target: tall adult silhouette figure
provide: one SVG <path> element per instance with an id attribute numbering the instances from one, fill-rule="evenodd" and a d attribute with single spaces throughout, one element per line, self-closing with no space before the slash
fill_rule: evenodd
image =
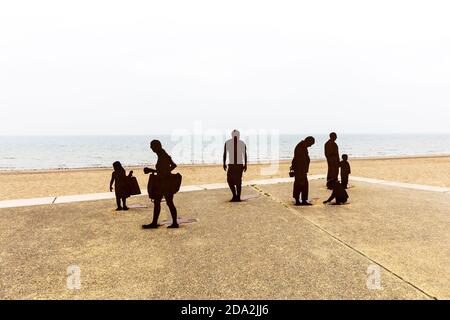
<path id="1" fill-rule="evenodd" d="M 231 202 L 241 202 L 242 178 L 243 172 L 246 172 L 247 168 L 247 149 L 245 144 L 240 138 L 240 132 L 237 130 L 233 130 L 231 135 L 232 139 L 227 140 L 224 145 L 223 162 L 223 167 L 226 172 L 227 170 L 227 181 L 230 189 L 232 193 L 232 197 Z M 227 154 L 228 156 L 228 167 L 227 164 Z"/>
<path id="2" fill-rule="evenodd" d="M 293 190 L 293 196 L 295 200 L 295 205 L 300 206 L 308 206 L 313 204 L 308 202 L 309 184 L 308 180 L 307 175 L 309 171 L 310 159 L 309 155 L 308 148 L 315 144 L 315 138 L 311 136 L 307 136 L 304 140 L 297 144 L 292 162 L 291 170 L 293 170 L 295 175 L 295 180 Z M 302 200 L 300 203 L 300 193 Z"/>
<path id="3" fill-rule="evenodd" d="M 337 134 L 333 131 L 329 136 L 329 140 L 325 144 L 325 156 L 327 160 L 328 167 L 327 178 L 327 188 L 332 190 L 333 182 L 338 180 L 340 159 L 339 154 L 339 150 L 338 146 L 335 141 L 337 140 Z"/>
<path id="4" fill-rule="evenodd" d="M 156 169 L 147 168 L 143 169 L 145 174 L 152 173 L 152 174 L 156 173 L 155 180 L 156 185 L 155 188 L 157 190 L 154 199 L 154 205 L 153 220 L 151 224 L 141 226 L 145 229 L 151 229 L 159 227 L 158 220 L 161 209 L 161 202 L 163 197 L 165 198 L 167 206 L 169 207 L 172 218 L 172 224 L 167 228 L 178 228 L 179 226 L 177 222 L 177 210 L 173 201 L 174 196 L 173 189 L 172 172 L 177 166 L 172 160 L 171 158 L 163 148 L 159 140 L 152 140 L 150 146 L 151 150 L 157 154 L 157 158 Z"/>

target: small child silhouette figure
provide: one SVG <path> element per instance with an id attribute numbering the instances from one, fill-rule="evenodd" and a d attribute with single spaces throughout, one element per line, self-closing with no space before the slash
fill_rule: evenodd
<path id="1" fill-rule="evenodd" d="M 343 154 L 342 156 L 342 160 L 339 165 L 340 169 L 341 181 L 342 185 L 346 190 L 348 187 L 349 176 L 351 173 L 351 169 L 350 165 L 348 161 L 348 156 L 347 154 Z"/>
<path id="2" fill-rule="evenodd" d="M 119 161 L 113 163 L 114 172 L 113 171 L 110 183 L 110 191 L 113 192 L 113 183 L 116 197 L 117 208 L 116 211 L 128 210 L 129 209 L 126 204 L 126 198 L 130 197 L 129 190 L 128 181 L 125 170 Z M 130 173 L 130 178 L 132 175 L 132 170 Z"/>
<path id="3" fill-rule="evenodd" d="M 332 193 L 328 200 L 327 200 L 322 203 L 326 204 L 330 202 L 334 199 L 336 199 L 336 203 L 334 204 L 338 205 L 345 204 L 347 201 L 349 197 L 345 189 L 342 184 L 338 181 L 332 181 L 330 186 L 332 186 Z"/>

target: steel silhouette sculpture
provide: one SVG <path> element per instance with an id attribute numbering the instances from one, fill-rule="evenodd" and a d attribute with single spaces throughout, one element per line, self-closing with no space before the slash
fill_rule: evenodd
<path id="1" fill-rule="evenodd" d="M 240 134 L 238 130 L 233 130 L 232 135 L 231 133 L 232 138 L 226 141 L 224 146 L 223 161 L 223 167 L 226 172 L 227 170 L 227 181 L 230 189 L 232 193 L 232 197 L 231 202 L 241 202 L 242 179 L 243 173 L 247 171 L 247 148 L 244 142 L 240 138 Z M 228 166 L 227 163 L 227 157 L 228 159 Z"/>

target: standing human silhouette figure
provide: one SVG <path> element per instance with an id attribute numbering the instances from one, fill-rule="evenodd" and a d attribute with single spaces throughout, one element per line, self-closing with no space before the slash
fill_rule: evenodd
<path id="1" fill-rule="evenodd" d="M 351 174 L 351 167 L 348 161 L 348 156 L 347 154 L 343 154 L 342 156 L 342 160 L 339 165 L 340 169 L 341 181 L 342 186 L 346 189 L 348 188 L 349 175 Z"/>
<path id="2" fill-rule="evenodd" d="M 227 170 L 227 181 L 230 189 L 232 193 L 232 198 L 230 202 L 241 202 L 242 178 L 243 172 L 246 172 L 247 168 L 247 149 L 245 144 L 240 138 L 240 132 L 237 130 L 233 130 L 231 135 L 232 139 L 227 140 L 224 145 L 223 162 L 223 167 L 226 172 Z M 228 167 L 227 164 L 227 154 L 228 156 Z"/>
<path id="3" fill-rule="evenodd" d="M 337 133 L 333 132 L 329 134 L 330 139 L 325 143 L 325 156 L 327 160 L 328 167 L 327 178 L 327 188 L 331 190 L 334 184 L 334 181 L 338 181 L 340 159 L 339 154 L 339 150 L 338 146 L 335 141 L 337 140 Z"/>
<path id="4" fill-rule="evenodd" d="M 152 174 L 156 173 L 155 180 L 156 185 L 155 188 L 157 190 L 154 199 L 154 203 L 153 220 L 150 224 L 141 226 L 145 229 L 158 228 L 158 220 L 161 209 L 161 202 L 163 197 L 165 198 L 167 206 L 169 207 L 172 218 L 172 224 L 167 228 L 178 228 L 179 226 L 177 220 L 177 210 L 174 204 L 173 199 L 174 199 L 172 175 L 171 173 L 177 166 L 172 160 L 171 158 L 163 148 L 159 140 L 152 140 L 150 146 L 151 150 L 157 154 L 158 159 L 156 165 L 156 169 L 144 168 L 144 174 L 152 173 Z"/>
<path id="5" fill-rule="evenodd" d="M 308 136 L 296 146 L 292 163 L 291 170 L 294 170 L 295 180 L 293 190 L 293 196 L 295 200 L 295 205 L 300 206 L 308 206 L 313 204 L 308 202 L 309 184 L 308 180 L 307 175 L 309 171 L 310 159 L 309 155 L 308 148 L 315 144 L 315 140 L 313 136 Z M 300 203 L 300 193 L 302 200 Z"/>

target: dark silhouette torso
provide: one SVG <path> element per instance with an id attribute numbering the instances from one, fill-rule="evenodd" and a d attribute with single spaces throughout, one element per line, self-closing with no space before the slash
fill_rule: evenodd
<path id="1" fill-rule="evenodd" d="M 166 152 L 161 152 L 163 153 L 158 154 L 158 159 L 155 167 L 156 167 L 157 174 L 162 177 L 165 177 L 171 174 L 172 171 L 175 164 L 171 158 Z"/>
<path id="2" fill-rule="evenodd" d="M 350 164 L 348 163 L 349 162 L 344 160 L 340 162 L 341 174 L 341 176 L 347 176 L 351 173 Z"/>
<path id="3" fill-rule="evenodd" d="M 117 170 L 119 171 L 114 171 L 112 174 L 112 179 L 114 179 L 115 187 L 115 193 L 116 197 L 121 198 L 125 198 L 129 196 L 128 193 L 128 185 L 127 178 L 125 170 Z"/>
<path id="4" fill-rule="evenodd" d="M 304 141 L 301 141 L 296 147 L 294 153 L 294 158 L 292 162 L 292 167 L 294 170 L 296 175 L 303 175 L 309 172 L 310 160 L 308 149 L 306 146 Z"/>
<path id="5" fill-rule="evenodd" d="M 329 140 L 328 140 L 325 145 L 325 156 L 327 159 L 331 159 L 336 160 L 336 158 L 339 163 L 340 156 L 339 158 L 339 150 L 338 146 L 335 141 Z"/>
<path id="6" fill-rule="evenodd" d="M 339 162 L 340 162 L 338 145 L 333 141 L 330 138 L 325 145 L 325 154 L 327 161 L 328 166 L 327 179 L 327 185 L 330 190 L 331 188 L 329 182 L 338 180 L 339 170 Z"/>
<path id="7" fill-rule="evenodd" d="M 171 173 L 173 169 L 176 165 L 168 154 L 164 151 L 158 154 L 158 159 L 155 168 L 156 168 L 157 176 L 156 176 L 159 183 L 159 189 L 162 195 L 166 197 L 172 195 L 171 189 L 172 177 Z"/>

